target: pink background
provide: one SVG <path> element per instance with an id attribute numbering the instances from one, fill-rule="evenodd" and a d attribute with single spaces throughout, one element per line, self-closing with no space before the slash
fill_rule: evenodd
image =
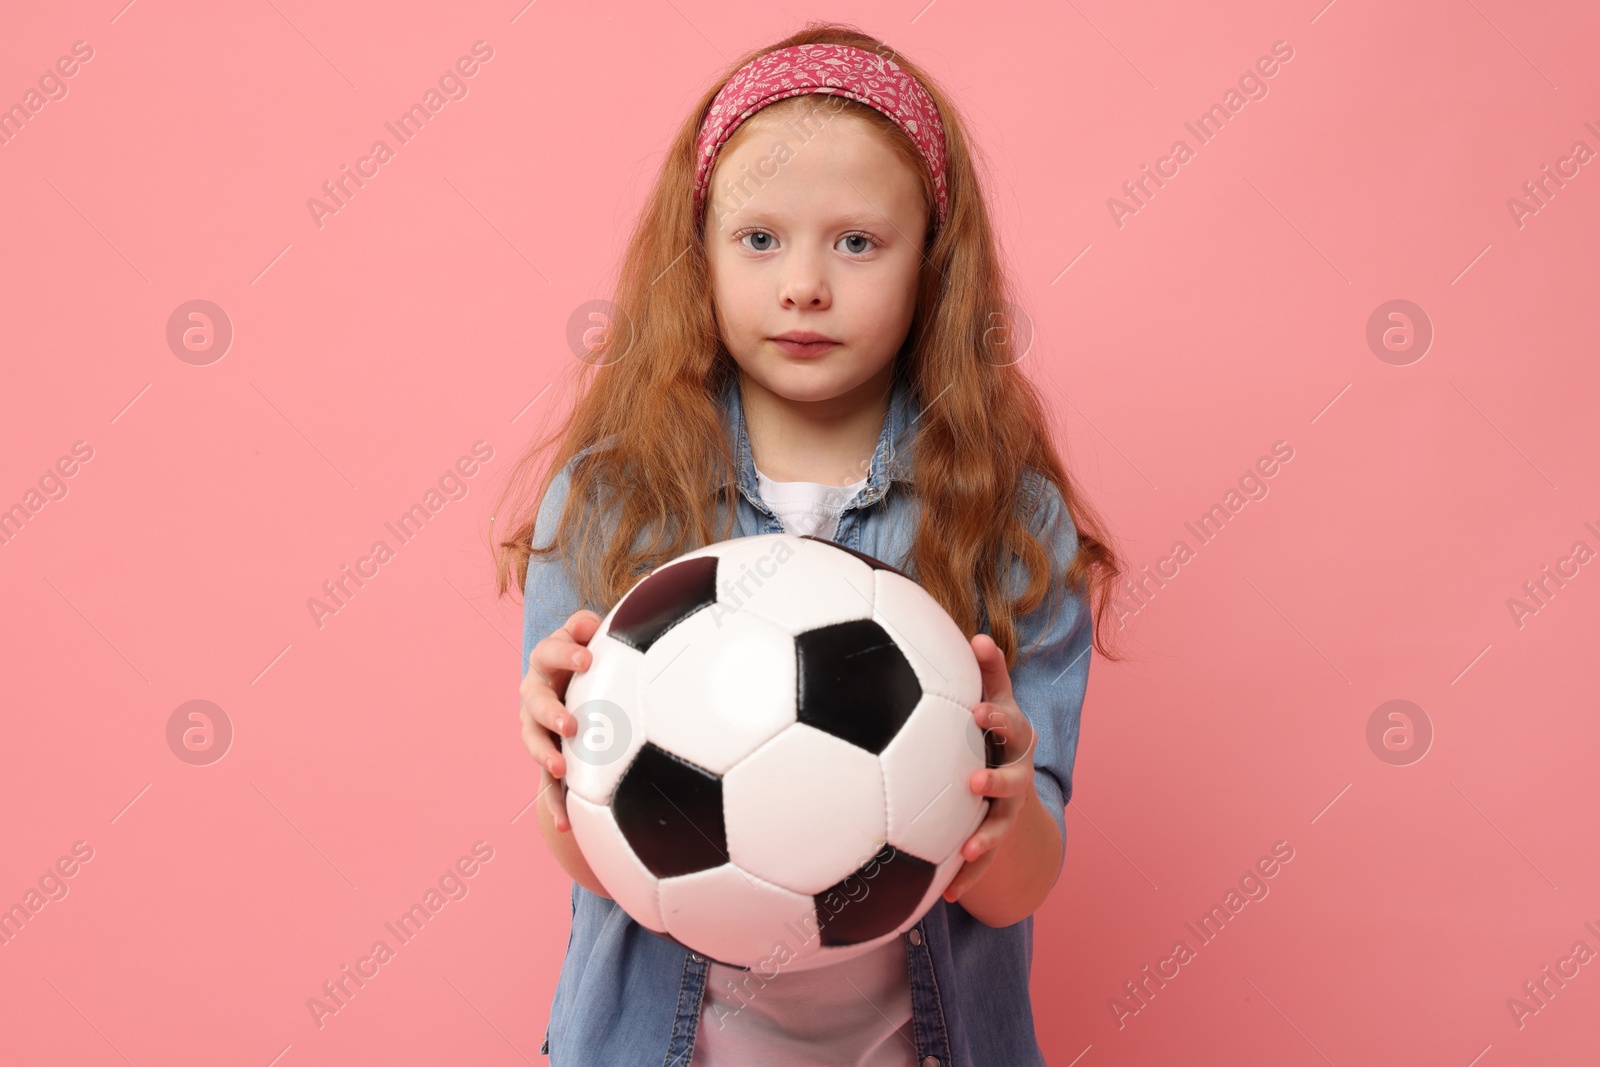
<path id="1" fill-rule="evenodd" d="M 521 598 L 495 600 L 487 551 L 489 507 L 515 455 L 559 407 L 572 310 L 607 293 L 620 249 L 671 131 L 730 56 L 824 16 L 852 20 L 926 65 L 956 96 L 992 166 L 994 205 L 1036 331 L 1028 368 L 1047 386 L 1070 465 L 1114 525 L 1135 575 L 1186 540 L 1194 557 L 1124 619 L 1129 661 L 1092 667 L 1062 879 L 1038 916 L 1033 999 L 1050 1064 L 1571 1064 L 1600 1044 L 1600 963 L 1588 963 L 1520 1027 L 1507 1001 L 1600 929 L 1596 698 L 1600 563 L 1590 562 L 1519 626 L 1507 602 L 1582 541 L 1600 551 L 1595 296 L 1600 163 L 1591 162 L 1519 227 L 1506 202 L 1580 141 L 1600 150 L 1599 12 L 1581 3 L 1115 5 L 635 3 L 243 4 L 13 4 L 0 43 L 0 105 L 16 101 L 79 39 L 95 54 L 0 152 L 3 391 L 0 507 L 19 503 L 79 440 L 93 455 L 0 551 L 5 661 L 0 904 L 18 903 L 79 840 L 94 853 L 0 953 L 0 1061 L 15 1063 L 535 1063 L 568 929 L 568 882 L 542 845 L 531 807 L 538 776 L 518 737 Z M 479 39 L 495 50 L 452 102 L 319 229 L 305 204 L 412 102 Z M 319 1028 L 306 1004 L 480 840 L 494 851 L 429 926 Z M 1295 850 L 1269 888 L 1121 1025 L 1108 1002 L 1177 940 L 1280 840 Z M 478 440 L 493 450 L 455 499 L 320 628 L 306 603 L 358 558 Z M 192 366 L 167 347 L 167 320 L 193 298 L 219 304 L 235 330 L 223 359 Z M 168 747 L 168 720 L 191 699 L 220 706 L 235 734 L 222 760 L 194 767 Z M 1435 734 L 1422 760 L 1395 766 L 1368 744 L 1367 721 L 1387 700 L 1413 701 Z M 1369 316 L 1396 298 L 1420 305 L 1435 333 L 1425 356 L 1382 361 L 1365 340 Z M 1294 53 L 1209 145 L 1183 129 L 1280 40 Z M 1281 440 L 1294 454 L 1208 545 L 1185 529 Z M 1106 203 L 1182 136 L 1196 156 L 1119 228 Z"/>

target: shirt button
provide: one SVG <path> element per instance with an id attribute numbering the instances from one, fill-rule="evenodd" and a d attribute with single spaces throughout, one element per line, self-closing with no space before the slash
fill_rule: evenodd
<path id="1" fill-rule="evenodd" d="M 911 944 L 915 946 L 922 944 L 922 936 L 920 930 L 912 929 L 908 936 Z"/>
<path id="2" fill-rule="evenodd" d="M 940 1062 L 938 1058 L 933 1056 L 928 1056 L 921 1061 L 921 1067 L 939 1067 Z"/>
<path id="3" fill-rule="evenodd" d="M 691 958 L 694 962 L 699 963 L 705 962 L 705 958 L 697 953 L 692 953 Z"/>

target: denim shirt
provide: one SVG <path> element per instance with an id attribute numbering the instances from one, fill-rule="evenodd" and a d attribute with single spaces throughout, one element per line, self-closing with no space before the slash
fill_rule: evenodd
<path id="1" fill-rule="evenodd" d="M 570 934 L 542 1050 L 558 1067 L 690 1067 L 710 961 L 634 922 L 614 901 L 572 883 Z M 1043 1067 L 1030 1003 L 1033 916 L 1004 927 L 990 927 L 942 896 L 906 936 L 917 1062 L 924 1067 Z M 1058 583 L 1037 610 L 1017 620 L 1019 660 L 1010 673 L 1015 697 L 1037 734 L 1033 776 L 1038 795 L 1065 842 L 1064 804 L 1069 800 L 1082 703 L 1091 659 L 1092 619 L 1081 596 L 1063 591 Z M 832 540 L 916 575 L 908 557 L 919 510 L 911 479 L 911 450 L 922 405 L 907 386 L 897 382 L 864 486 L 841 511 Z M 604 617 L 610 606 L 582 605 L 563 565 L 553 557 L 530 559 L 525 587 L 522 677 L 533 646 L 585 606 Z M 737 463 L 734 537 L 782 532 L 782 524 L 760 497 L 737 382 L 731 380 L 722 395 Z M 1034 528 L 1049 546 L 1057 577 L 1078 548 L 1075 528 L 1055 486 L 1029 466 L 1021 499 Z M 570 482 L 572 464 L 595 444 L 563 466 L 539 506 L 533 544 L 550 543 Z M 1014 559 L 1007 579 L 1013 596 L 1025 585 L 1026 569 Z"/>

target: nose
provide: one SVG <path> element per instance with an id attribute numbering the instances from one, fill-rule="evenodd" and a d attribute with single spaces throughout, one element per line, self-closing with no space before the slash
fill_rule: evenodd
<path id="1" fill-rule="evenodd" d="M 826 309 L 832 301 L 823 257 L 814 251 L 800 250 L 787 257 L 780 284 L 780 302 L 783 307 L 808 310 Z"/>

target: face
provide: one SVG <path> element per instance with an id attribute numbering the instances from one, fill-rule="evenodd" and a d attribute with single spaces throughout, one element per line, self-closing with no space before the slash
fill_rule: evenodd
<path id="1" fill-rule="evenodd" d="M 799 111 L 766 109 L 746 121 L 735 141 L 720 152 L 708 189 L 704 232 L 718 323 L 723 341 L 748 382 L 791 402 L 812 402 L 886 393 L 894 358 L 906 336 L 913 316 L 927 209 L 919 176 L 864 119 L 831 109 L 816 97 L 804 97 Z M 822 337 L 833 344 L 783 345 L 779 339 L 790 333 Z"/>

